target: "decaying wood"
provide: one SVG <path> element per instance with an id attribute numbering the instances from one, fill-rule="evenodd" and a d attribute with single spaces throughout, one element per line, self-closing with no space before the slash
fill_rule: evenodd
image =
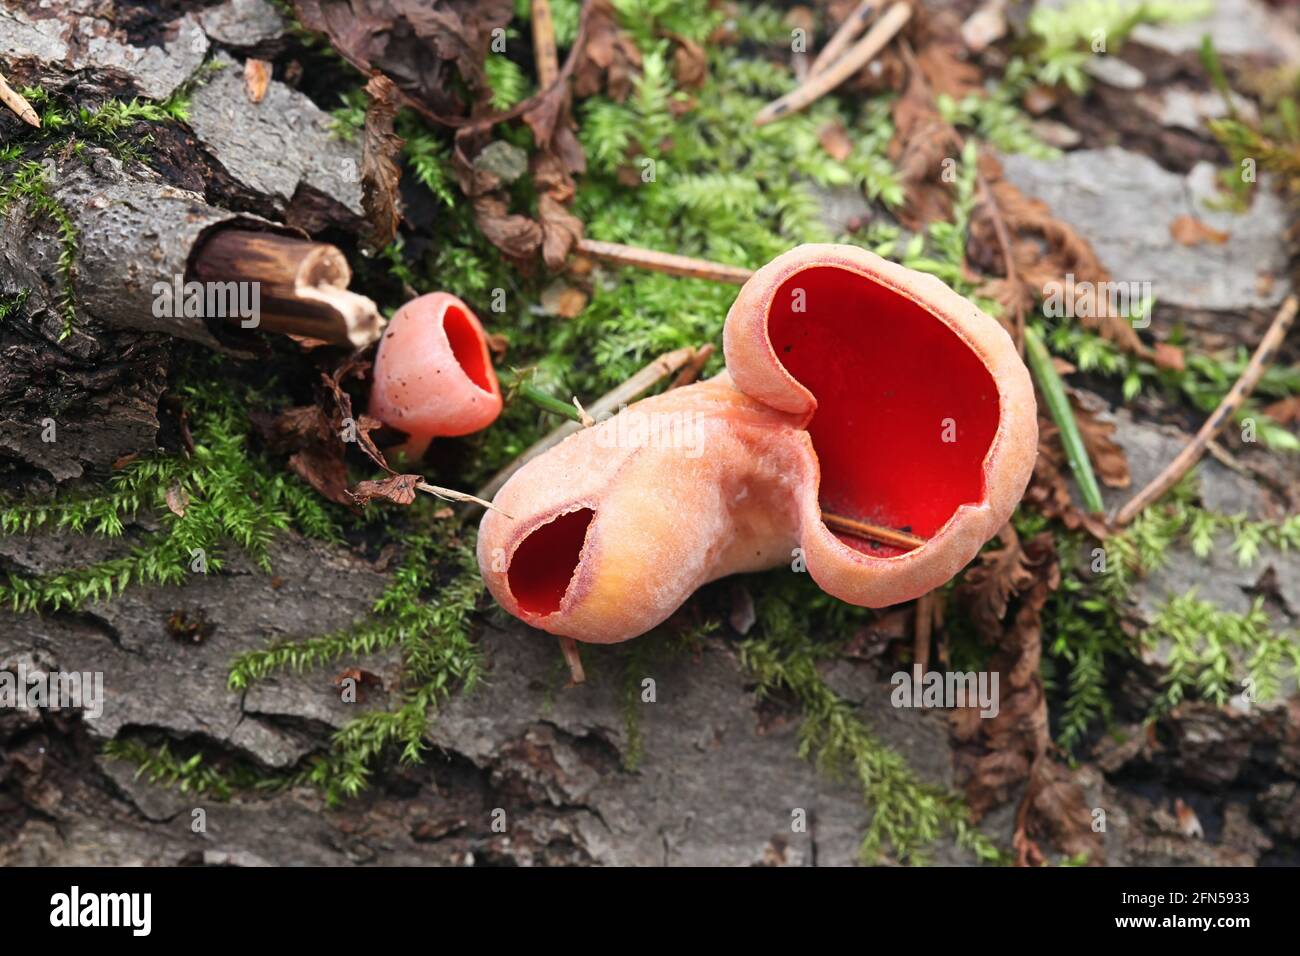
<path id="1" fill-rule="evenodd" d="M 169 186 L 158 175 L 136 163 L 129 172 L 119 160 L 102 150 L 86 147 L 80 155 L 57 161 L 45 176 L 44 192 L 65 212 L 77 240 L 69 297 L 69 278 L 59 262 L 63 251 L 56 224 L 28 197 L 16 198 L 0 230 L 0 292 L 29 291 L 25 310 L 51 341 L 58 338 L 68 300 L 76 312 L 65 349 L 75 354 L 89 349 L 93 327 L 160 333 L 221 348 L 205 318 L 159 301 L 162 286 L 172 288 L 187 275 L 190 256 L 211 230 L 238 223 L 252 229 L 279 229 L 271 223 L 211 206 L 200 195 Z"/>
<path id="2" fill-rule="evenodd" d="M 302 240 L 276 233 L 233 228 L 218 230 L 205 239 L 194 255 L 190 273 L 195 280 L 206 283 L 254 282 L 260 285 L 260 314 L 255 327 L 360 348 L 378 339 L 383 322 L 373 301 L 347 289 L 352 273 L 344 255 L 333 245 Z"/>

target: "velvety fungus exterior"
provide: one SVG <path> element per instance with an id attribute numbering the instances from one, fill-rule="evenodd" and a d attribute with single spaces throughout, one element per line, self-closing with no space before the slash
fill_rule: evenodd
<path id="1" fill-rule="evenodd" d="M 481 323 L 465 303 L 446 292 L 436 292 L 416 298 L 397 311 L 383 333 L 376 357 L 369 413 L 379 420 L 409 435 L 405 450 L 410 457 L 420 457 L 434 437 L 455 437 L 479 431 L 494 422 L 502 409 L 502 396 Z"/>
<path id="2" fill-rule="evenodd" d="M 730 574 L 788 564 L 806 569 L 826 592 L 852 603 L 875 607 L 911 600 L 941 585 L 970 561 L 1012 514 L 1032 471 L 1037 445 L 1035 396 L 1027 370 L 1002 326 L 939 281 L 852 246 L 812 244 L 794 249 L 762 268 L 745 284 L 728 314 L 724 334 L 727 373 L 634 404 L 528 463 L 502 488 L 479 530 L 479 562 L 489 589 L 506 610 L 542 630 L 583 641 L 609 643 L 638 636 L 666 619 L 699 585 Z M 883 544 L 827 527 L 826 513 L 916 535 L 923 543 L 914 547 Z"/>

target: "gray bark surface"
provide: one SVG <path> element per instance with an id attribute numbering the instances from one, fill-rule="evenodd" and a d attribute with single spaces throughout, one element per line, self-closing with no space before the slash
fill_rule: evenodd
<path id="1" fill-rule="evenodd" d="M 233 554 L 222 575 L 195 575 L 182 587 L 138 587 L 74 614 L 16 615 L 0 609 L 0 666 L 103 672 L 107 698 L 102 716 L 0 709 L 0 864 L 851 864 L 870 816 L 854 780 L 833 781 L 798 756 L 799 712 L 785 701 L 758 702 L 730 639 L 711 637 L 697 653 L 645 667 L 657 688 L 656 703 L 635 704 L 644 755 L 632 771 L 621 656 L 587 652 L 588 684 L 568 690 L 554 640 L 515 623 L 483 625 L 479 636 L 489 663 L 486 684 L 430 716 L 431 748 L 419 767 L 384 764 L 363 796 L 332 809 L 310 786 L 216 801 L 155 785 L 100 751 L 108 739 L 167 741 L 282 773 L 327 748 L 331 734 L 362 709 L 390 705 L 402 686 L 396 654 L 343 660 L 302 674 L 282 673 L 239 694 L 226 686 L 230 662 L 241 652 L 344 627 L 365 615 L 391 573 L 348 548 L 283 534 L 272 549 L 274 576 Z M 152 317 L 152 283 L 176 274 L 201 231 L 242 213 L 343 224 L 360 214 L 360 184 L 344 175 L 360 150 L 328 137 L 325 113 L 302 94 L 274 81 L 260 109 L 248 103 L 234 49 L 249 50 L 278 42 L 284 22 L 263 0 L 233 0 L 175 20 L 155 43 L 136 43 L 98 21 L 93 0 L 74 0 L 63 17 L 29 17 L 14 0 L 0 0 L 0 59 L 40 63 L 52 78 L 83 69 L 157 99 L 177 89 L 215 44 L 235 63 L 195 91 L 190 129 L 156 145 L 168 176 L 155 176 L 100 154 L 61 162 L 49 181 L 84 235 L 75 278 L 80 322 L 60 344 L 58 245 L 50 226 L 20 204 L 0 229 L 0 293 L 29 288 L 28 325 L 0 325 L 0 451 L 7 486 L 31 493 L 155 447 L 173 335 L 211 344 L 206 329 Z M 1107 809 L 1106 861 L 1150 865 L 1294 863 L 1300 821 L 1300 701 L 1247 710 L 1188 704 L 1163 723 L 1156 746 L 1139 721 L 1162 676 L 1159 649 L 1120 678 L 1118 729 L 1081 756 L 1089 806 Z M 1080 151 L 1051 164 L 1008 157 L 1007 177 L 1081 230 L 1118 278 L 1153 279 L 1162 302 L 1222 319 L 1273 305 L 1286 292 L 1285 216 L 1263 189 L 1247 217 L 1218 220 L 1197 206 L 1198 183 L 1130 151 Z M 892 708 L 888 675 L 874 662 L 846 656 L 827 663 L 824 677 L 928 783 L 954 785 L 954 755 L 943 713 Z M 1242 610 L 1264 565 L 1276 567 L 1291 616 L 1300 608 L 1296 555 L 1269 555 L 1251 571 L 1175 553 L 1170 565 L 1140 584 L 1138 615 L 1193 584 L 1228 610 Z M 144 515 L 121 540 L 53 534 L 0 537 L 0 572 L 44 573 L 120 554 L 150 528 Z M 1140 486 L 1189 436 L 1119 414 L 1119 434 Z M 1207 505 L 1267 516 L 1270 501 L 1259 485 L 1208 461 L 1202 472 Z M 1184 251 L 1168 241 L 1168 223 L 1186 212 L 1232 232 L 1225 246 Z M 343 704 L 333 678 L 350 666 L 364 667 L 383 681 L 362 704 Z M 210 629 L 199 643 L 174 640 L 166 623 L 177 612 L 205 614 Z M 1013 827 L 1015 797 L 980 824 L 1005 847 Z M 1206 829 L 1204 840 L 1185 834 L 1171 811 L 1175 798 L 1190 803 Z M 827 196 L 828 216 L 842 223 L 871 211 L 844 197 Z M 970 857 L 941 839 L 936 862 L 970 863 Z M 50 416 L 59 424 L 59 441 L 42 442 L 40 422 Z M 791 812 L 807 811 L 808 831 L 791 832 Z M 1255 270 L 1273 270 L 1276 284 L 1259 292 Z M 100 30 L 89 46 L 69 42 L 81 29 Z M 1084 186 L 1102 180 L 1125 189 L 1099 193 Z M 506 833 L 491 828 L 496 810 L 506 813 Z M 198 809 L 206 812 L 206 832 L 191 829 Z"/>

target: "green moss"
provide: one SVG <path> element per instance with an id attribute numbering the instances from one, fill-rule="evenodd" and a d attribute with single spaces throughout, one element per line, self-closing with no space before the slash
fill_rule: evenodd
<path id="1" fill-rule="evenodd" d="M 1237 693 L 1248 692 L 1252 700 L 1266 703 L 1276 698 L 1283 678 L 1300 676 L 1300 633 L 1276 633 L 1263 606 L 1264 598 L 1258 596 L 1245 614 L 1226 612 L 1210 602 L 1199 599 L 1194 591 L 1168 601 L 1142 635 L 1142 642 L 1151 649 L 1169 641 L 1163 689 L 1147 718 L 1152 721 L 1169 712 L 1186 698 L 1194 696 L 1221 706 Z"/>
<path id="2" fill-rule="evenodd" d="M 68 148 L 80 156 L 86 142 L 104 148 L 123 161 L 146 161 L 147 147 L 154 140 L 148 132 L 141 132 L 139 125 L 187 120 L 190 98 L 195 89 L 228 64 L 215 58 L 206 62 L 166 100 L 156 102 L 133 97 L 130 101 L 110 98 L 95 106 L 68 104 L 65 97 L 57 97 L 44 88 L 28 87 L 21 91 L 41 116 L 41 128 L 22 130 L 23 141 L 11 145 L 8 155 L 0 152 L 0 161 L 19 158 L 24 151 L 24 143 L 34 144 L 41 156 L 52 156 Z"/>
<path id="3" fill-rule="evenodd" d="M 78 249 L 78 233 L 66 209 L 50 195 L 43 165 L 30 160 L 20 166 L 0 191 L 0 213 L 7 213 L 14 200 L 24 199 L 39 214 L 51 219 L 57 227 L 60 249 L 58 266 L 62 281 L 58 304 L 63 317 L 63 325 L 59 338 L 61 342 L 71 334 L 76 316 L 76 304 L 74 286 L 76 257 Z"/>
<path id="4" fill-rule="evenodd" d="M 1124 398 L 1128 402 L 1144 392 L 1161 395 L 1172 401 L 1185 400 L 1202 413 L 1208 414 L 1214 411 L 1249 363 L 1249 351 L 1241 345 L 1227 355 L 1212 356 L 1192 350 L 1185 352 L 1185 368 L 1181 370 L 1160 368 L 1151 361 L 1128 354 L 1113 343 L 1073 322 L 1053 322 L 1042 318 L 1039 325 L 1052 351 L 1071 360 L 1081 371 L 1120 379 Z M 1234 421 L 1240 425 L 1252 419 L 1258 441 L 1274 450 L 1288 452 L 1300 452 L 1300 439 L 1260 409 L 1260 400 L 1279 399 L 1300 393 L 1300 365 L 1275 365 L 1268 366 L 1251 399 L 1242 404 L 1234 414 Z"/>
<path id="5" fill-rule="evenodd" d="M 488 84 L 492 92 L 489 101 L 493 109 L 500 111 L 508 110 L 534 92 L 532 83 L 519 65 L 507 57 L 500 55 L 489 55 L 485 61 L 484 66 Z"/>
<path id="6" fill-rule="evenodd" d="M 820 675 L 819 665 L 836 657 L 843 641 L 813 635 L 848 634 L 850 621 L 866 619 L 870 612 L 841 603 L 820 592 L 803 576 L 781 571 L 768 574 L 757 605 L 760 634 L 740 644 L 741 661 L 756 681 L 758 698 L 789 695 L 804 713 L 799 732 L 799 754 L 829 773 L 855 778 L 871 811 L 871 819 L 861 844 L 863 862 L 877 862 L 886 851 L 899 861 L 924 862 L 929 845 L 946 832 L 985 863 L 1002 860 L 1002 853 L 982 833 L 970 825 L 966 805 L 959 795 L 920 781 L 903 756 L 882 743 L 859 715 L 857 708 L 837 694 Z"/>
<path id="7" fill-rule="evenodd" d="M 1125 617 L 1135 579 L 1165 565 L 1170 547 L 1181 544 L 1203 559 L 1215 548 L 1230 550 L 1242 566 L 1254 565 L 1265 545 L 1281 550 L 1300 549 L 1300 515 L 1273 522 L 1219 514 L 1197 504 L 1196 478 L 1191 473 L 1163 501 L 1141 513 L 1129 527 L 1108 537 L 1103 546 L 1071 534 L 1061 534 L 1058 547 L 1066 571 L 1060 589 L 1051 597 L 1044 616 L 1051 622 L 1044 666 L 1050 689 L 1065 690 L 1064 702 L 1057 719 L 1058 740 L 1067 750 L 1077 744 L 1096 721 L 1109 721 L 1112 711 L 1105 684 L 1108 666 L 1134 657 L 1139 646 L 1127 632 Z M 1259 605 L 1246 616 L 1221 611 L 1191 594 L 1170 601 L 1138 639 L 1149 644 L 1164 638 L 1174 641 L 1177 672 L 1147 718 L 1154 719 L 1187 694 L 1200 691 L 1217 700 L 1227 682 L 1253 678 L 1258 699 L 1267 700 L 1297 651 L 1296 637 L 1273 633 Z M 1226 650 L 1236 648 L 1248 669 L 1227 667 Z M 1104 569 L 1092 572 L 1094 547 L 1104 550 Z M 1068 557 L 1081 555 L 1082 563 Z"/>
<path id="8" fill-rule="evenodd" d="M 116 739 L 104 743 L 103 754 L 110 759 L 128 763 L 137 767 L 136 778 L 145 778 L 154 784 L 175 789 L 183 793 L 227 802 L 236 790 L 248 790 L 265 787 L 268 782 L 279 782 L 274 778 L 268 778 L 246 764 L 228 762 L 224 769 L 205 761 L 205 755 L 200 749 L 185 757 L 173 755 L 171 742 L 165 742 L 153 749 L 134 739 Z"/>
<path id="9" fill-rule="evenodd" d="M 1075 0 L 1064 7 L 1038 6 L 1031 12 L 1027 23 L 1031 47 L 1023 62 L 1025 78 L 1049 86 L 1063 84 L 1077 94 L 1086 93 L 1091 81 L 1083 66 L 1096 53 L 1115 54 L 1132 31 L 1140 24 L 1198 19 L 1212 13 L 1212 5 L 1206 0 Z"/>
<path id="10" fill-rule="evenodd" d="M 0 322 L 20 313 L 30 295 L 30 290 L 24 289 L 13 295 L 0 295 Z"/>
<path id="11" fill-rule="evenodd" d="M 0 602 L 18 612 L 75 610 L 87 602 L 111 598 L 133 583 L 180 584 L 194 571 L 200 554 L 208 572 L 220 572 L 229 546 L 241 547 L 263 568 L 270 571 L 269 545 L 277 532 L 292 528 L 319 539 L 339 539 L 338 519 L 309 487 L 252 455 L 245 449 L 249 428 L 242 404 L 227 391 L 229 383 L 218 388 L 186 383 L 178 389 L 192 416 L 195 445 L 193 456 L 156 456 L 133 461 L 114 474 L 105 487 L 82 495 L 65 496 L 45 501 L 19 501 L 0 509 L 0 533 L 26 533 L 49 528 L 118 538 L 137 515 L 147 511 L 163 528 L 147 536 L 126 555 L 84 567 L 35 576 L 11 573 L 0 584 Z M 168 493 L 183 506 L 179 515 L 168 507 Z"/>
<path id="12" fill-rule="evenodd" d="M 352 656 L 399 648 L 403 659 L 403 687 L 397 707 L 390 711 L 372 710 L 352 719 L 334 734 L 329 752 L 315 757 L 300 778 L 320 786 L 332 803 L 357 794 L 365 785 L 374 763 L 393 748 L 405 762 L 418 762 L 425 747 L 429 713 L 454 690 L 470 691 L 483 678 L 481 651 L 471 638 L 472 617 L 483 590 L 471 541 L 457 539 L 446 521 L 405 538 L 406 555 L 399 569 L 374 606 L 372 615 L 357 625 L 329 635 L 246 653 L 234 662 L 229 677 L 230 688 L 240 691 L 280 670 L 300 671 Z"/>

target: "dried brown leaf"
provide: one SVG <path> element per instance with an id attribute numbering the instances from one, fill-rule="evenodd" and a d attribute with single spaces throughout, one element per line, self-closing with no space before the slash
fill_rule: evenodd
<path id="1" fill-rule="evenodd" d="M 173 483 L 167 490 L 165 494 L 165 501 L 169 510 L 178 517 L 184 517 L 189 501 L 188 495 L 179 483 Z"/>
<path id="2" fill-rule="evenodd" d="M 909 229 L 918 230 L 932 220 L 951 218 L 953 196 L 943 178 L 945 159 L 954 159 L 960 151 L 960 144 L 955 131 L 938 113 L 926 81 L 918 69 L 909 73 L 904 93 L 893 104 L 894 135 L 888 148 L 889 157 L 895 164 L 899 180 L 904 189 L 906 202 L 898 217 Z"/>
<path id="3" fill-rule="evenodd" d="M 348 505 L 352 503 L 348 493 L 348 479 L 341 449 L 335 453 L 323 446 L 311 446 L 291 455 L 288 461 L 290 469 L 326 499 L 339 504 Z"/>
<path id="4" fill-rule="evenodd" d="M 543 290 L 540 299 L 543 310 L 548 314 L 564 318 L 575 318 L 587 306 L 588 296 L 584 291 L 569 285 L 562 280 L 557 279 Z"/>
<path id="5" fill-rule="evenodd" d="M 404 506 L 412 504 L 416 498 L 417 486 L 423 479 L 421 475 L 405 474 L 396 474 L 377 480 L 364 480 L 348 493 L 352 502 L 361 507 L 376 499 Z"/>
<path id="6" fill-rule="evenodd" d="M 1001 636 L 1009 599 L 1027 588 L 1034 580 L 1034 574 L 1015 531 L 1009 525 L 999 534 L 1003 545 L 998 548 L 987 548 L 980 555 L 976 564 L 967 570 L 957 590 L 958 599 L 968 610 L 971 619 L 979 633 L 987 639 L 994 640 Z"/>
<path id="7" fill-rule="evenodd" d="M 489 93 L 484 66 L 495 30 L 505 30 L 514 16 L 514 0 L 439 0 L 436 4 L 423 0 L 292 0 L 298 18 L 306 29 L 326 34 L 335 50 L 366 76 L 380 70 L 397 84 L 407 102 L 435 121 L 454 124 L 468 115 L 470 107 Z M 467 103 L 459 91 L 467 89 L 473 99 Z"/>
<path id="8" fill-rule="evenodd" d="M 604 90 L 615 102 L 623 102 L 631 91 L 635 77 L 641 71 L 642 61 L 639 49 L 631 37 L 619 28 L 616 12 L 610 0 L 591 0 L 589 13 L 588 38 L 574 72 L 574 95 L 585 98 Z"/>
<path id="9" fill-rule="evenodd" d="M 1280 423 L 1286 425 L 1300 420 L 1300 395 L 1293 395 L 1273 403 L 1264 408 L 1264 413 Z"/>
<path id="10" fill-rule="evenodd" d="M 1031 296 L 1043 295 L 1050 289 L 1063 286 L 1067 276 L 1073 276 L 1075 300 L 1073 304 L 1077 320 L 1086 328 L 1095 331 L 1128 352 L 1146 357 L 1150 354 L 1127 318 L 1110 314 L 1109 304 L 1097 296 L 1098 286 L 1111 280 L 1090 244 L 1069 225 L 1056 218 L 1042 201 L 1025 196 L 1019 189 L 1004 179 L 1001 164 L 986 151 L 980 154 L 980 173 L 990 190 L 1008 230 L 1018 278 Z M 988 211 L 979 209 L 972 222 L 972 248 L 986 250 L 998 248 Z M 984 260 L 992 254 L 985 251 Z"/>
<path id="11" fill-rule="evenodd" d="M 389 245 L 396 237 L 401 217 L 399 191 L 401 172 L 396 160 L 405 142 L 394 133 L 394 120 L 400 105 L 398 89 L 393 82 L 381 74 L 374 74 L 364 88 L 370 99 L 364 122 L 361 171 L 364 203 L 368 228 L 364 241 L 370 250 L 376 251 Z"/>
<path id="12" fill-rule="evenodd" d="M 708 62 L 704 47 L 689 38 L 678 34 L 669 34 L 675 45 L 673 56 L 673 69 L 674 79 L 678 88 L 685 90 L 696 90 L 702 88 L 708 78 Z"/>
<path id="13" fill-rule="evenodd" d="M 271 63 L 263 60 L 251 58 L 245 61 L 244 72 L 245 91 L 250 102 L 257 105 L 262 102 L 267 93 L 272 73 Z"/>
<path id="14" fill-rule="evenodd" d="M 1114 422 L 1101 420 L 1095 412 L 1072 397 L 1072 404 L 1079 429 L 1084 445 L 1097 477 L 1109 488 L 1125 488 L 1131 486 L 1131 476 L 1127 458 L 1123 450 L 1112 438 L 1117 428 Z"/>
<path id="15" fill-rule="evenodd" d="M 1101 864 L 1103 848 L 1100 834 L 1092 829 L 1093 817 L 1082 788 L 1072 776 L 1068 768 L 1042 754 L 1035 761 L 1030 771 L 1028 787 L 1017 816 L 1017 823 L 1013 838 L 1020 866 L 1038 866 L 1043 862 L 1043 855 L 1037 844 L 1037 839 L 1049 839 L 1059 852 L 1070 857 L 1086 855 L 1090 864 Z"/>
<path id="16" fill-rule="evenodd" d="M 924 46 L 916 52 L 916 60 L 935 95 L 945 94 L 957 100 L 972 94 L 982 95 L 984 91 L 981 72 L 977 65 L 963 59 L 961 44 L 937 40 Z"/>
<path id="17" fill-rule="evenodd" d="M 510 213 L 506 201 L 493 194 L 473 199 L 474 220 L 485 237 L 510 258 L 522 261 L 530 260 L 542 246 L 543 230 L 539 224 L 526 216 Z"/>
<path id="18" fill-rule="evenodd" d="M 842 163 L 849 158 L 853 151 L 853 144 L 843 123 L 836 121 L 823 125 L 818 131 L 818 136 L 821 146 L 830 157 L 836 161 Z"/>
<path id="19" fill-rule="evenodd" d="M 1163 369 L 1182 372 L 1185 368 L 1185 358 L 1184 351 L 1181 347 L 1165 342 L 1157 342 L 1154 348 L 1153 361 L 1156 366 Z"/>
<path id="20" fill-rule="evenodd" d="M 1170 234 L 1174 241 L 1184 246 L 1195 246 L 1205 243 L 1222 245 L 1230 238 L 1229 233 L 1214 229 L 1203 222 L 1190 215 L 1184 215 L 1177 218 L 1170 226 Z"/>
<path id="21" fill-rule="evenodd" d="M 1021 542 L 1009 526 L 1001 534 L 1005 544 L 966 576 L 975 582 L 965 582 L 958 588 L 958 599 L 976 617 L 982 633 L 996 640 L 996 648 L 987 669 L 999 675 L 997 714 L 980 716 L 978 706 L 959 709 L 952 714 L 951 726 L 956 740 L 955 763 L 964 783 L 972 814 L 977 818 L 1008 799 L 1025 780 L 1050 747 L 1045 694 L 1040 673 L 1043 607 L 1061 580 L 1051 531 Z M 1013 602 L 1009 620 L 1004 620 Z"/>

